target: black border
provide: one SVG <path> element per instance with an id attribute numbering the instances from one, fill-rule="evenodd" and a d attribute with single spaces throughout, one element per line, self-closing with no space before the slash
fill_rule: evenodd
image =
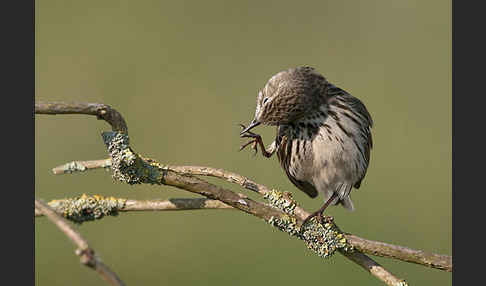
<path id="1" fill-rule="evenodd" d="M 8 254 L 8 270 L 3 273 L 18 285 L 35 285 L 34 258 L 34 164 L 34 127 L 35 73 L 35 1 L 7 1 L 3 6 L 1 20 L 5 33 L 2 39 L 3 61 L 3 86 L 7 89 L 3 95 L 5 109 L 9 114 L 3 113 L 3 144 L 2 153 L 10 156 L 2 159 L 4 168 L 3 213 L 12 215 L 4 215 L 3 224 L 4 233 L 2 237 L 3 249 Z M 461 280 L 470 280 L 469 273 L 481 273 L 480 268 L 482 264 L 469 259 L 479 256 L 475 252 L 482 248 L 474 230 L 480 230 L 482 225 L 482 206 L 484 202 L 479 196 L 483 191 L 482 181 L 483 175 L 482 159 L 484 151 L 482 135 L 485 110 L 480 101 L 483 97 L 482 84 L 484 80 L 483 64 L 486 50 L 482 42 L 484 37 L 484 9 L 471 6 L 471 2 L 452 1 L 452 168 L 453 257 L 454 261 L 453 284 L 461 285 Z M 32 222 L 27 227 L 26 221 Z M 462 272 L 469 269 L 467 274 Z M 27 201 L 31 204 L 21 203 Z M 25 274 L 30 272 L 31 276 Z"/>
<path id="2" fill-rule="evenodd" d="M 2 100 L 0 106 L 2 106 L 2 157 L 1 161 L 3 178 L 2 199 L 2 254 L 5 264 L 2 273 L 2 279 L 6 284 L 25 285 L 35 285 L 34 256 L 34 194 L 35 190 L 34 139 L 35 52 L 35 1 L 6 1 L 2 2 L 0 22 L 2 26 L 2 38 L 0 47 L 2 51 Z"/>
<path id="3" fill-rule="evenodd" d="M 481 196 L 485 192 L 483 180 L 484 176 L 485 142 L 483 138 L 486 109 L 482 101 L 485 97 L 483 89 L 485 74 L 484 70 L 486 45 L 484 44 L 485 10 L 481 5 L 471 5 L 478 2 L 452 1 L 452 215 L 452 221 L 453 285 L 466 285 L 473 281 L 479 281 L 475 284 L 482 285 L 483 261 L 482 263 L 483 236 L 481 232 L 483 226 L 484 208 L 485 201 Z"/>

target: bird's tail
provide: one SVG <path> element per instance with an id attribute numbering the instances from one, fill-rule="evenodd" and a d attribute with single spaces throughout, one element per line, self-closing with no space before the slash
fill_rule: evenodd
<path id="1" fill-rule="evenodd" d="M 350 197 L 350 193 L 353 186 L 348 184 L 344 183 L 338 186 L 335 192 L 337 193 L 339 198 L 336 202 L 335 204 L 340 204 L 346 209 L 350 211 L 354 211 L 354 206 L 352 201 Z"/>
<path id="2" fill-rule="evenodd" d="M 352 201 L 350 197 L 348 196 L 342 199 L 339 199 L 338 204 L 340 204 L 346 209 L 350 211 L 354 211 L 355 209 Z"/>

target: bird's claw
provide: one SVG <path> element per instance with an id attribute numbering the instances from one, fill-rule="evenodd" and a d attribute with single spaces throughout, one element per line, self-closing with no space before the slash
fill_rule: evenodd
<path id="1" fill-rule="evenodd" d="M 239 136 L 242 138 L 258 138 L 261 136 L 250 131 L 247 131 Z M 242 129 L 245 129 L 246 127 L 245 125 L 241 124 L 239 124 Z"/>
<path id="2" fill-rule="evenodd" d="M 249 145 L 252 144 L 252 147 L 251 148 L 255 150 L 255 156 L 258 150 L 257 145 L 257 141 L 255 140 L 250 140 L 250 141 L 242 145 L 241 146 L 239 150 L 240 151 L 242 150 Z"/>
<path id="3" fill-rule="evenodd" d="M 320 223 L 322 222 L 322 217 L 323 219 L 322 212 L 320 211 L 320 210 L 313 213 L 306 218 L 304 220 L 302 224 L 303 225 L 304 225 L 310 220 L 314 217 L 316 217 L 317 222 Z"/>
<path id="4" fill-rule="evenodd" d="M 241 138 L 251 138 L 253 139 L 249 141 L 241 146 L 239 150 L 240 151 L 247 147 L 248 145 L 252 144 L 251 148 L 254 150 L 255 150 L 254 156 L 257 154 L 258 150 L 258 141 L 261 140 L 261 136 L 250 131 L 248 131 L 243 134 L 240 135 Z M 241 124 L 238 125 L 243 129 L 247 128 L 246 127 L 245 125 Z"/>

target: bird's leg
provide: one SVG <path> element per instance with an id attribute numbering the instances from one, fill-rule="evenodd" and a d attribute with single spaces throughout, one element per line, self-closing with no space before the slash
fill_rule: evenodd
<path id="1" fill-rule="evenodd" d="M 337 193 L 334 192 L 331 197 L 327 200 L 321 208 L 307 217 L 302 224 L 303 225 L 313 217 L 317 216 L 318 222 L 321 223 L 322 219 L 322 214 L 324 211 L 337 196 Z"/>
<path id="2" fill-rule="evenodd" d="M 251 148 L 255 150 L 255 155 L 258 151 L 258 145 L 261 149 L 262 155 L 268 158 L 272 156 L 274 152 L 270 151 L 270 152 L 267 151 L 265 147 L 262 139 L 261 136 L 250 131 L 248 131 L 243 134 L 239 136 L 242 138 L 251 138 L 253 139 L 244 144 L 240 147 L 240 151 L 242 150 L 249 145 L 252 144 Z M 242 124 L 238 124 L 244 129 L 247 128 Z"/>

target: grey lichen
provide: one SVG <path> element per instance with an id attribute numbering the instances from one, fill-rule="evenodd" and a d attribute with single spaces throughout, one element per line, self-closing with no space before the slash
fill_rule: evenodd
<path id="1" fill-rule="evenodd" d="M 273 216 L 269 219 L 268 223 L 289 234 L 292 236 L 298 236 L 299 234 L 299 230 L 297 226 L 297 222 L 295 217 L 293 216 L 288 216 L 286 215 L 280 218 L 277 218 Z"/>
<path id="2" fill-rule="evenodd" d="M 100 219 L 105 216 L 109 215 L 114 216 L 118 215 L 118 210 L 122 209 L 125 205 L 126 199 L 110 197 L 105 197 L 98 195 L 88 195 L 84 194 L 78 197 L 70 198 L 59 200 L 54 200 L 48 203 L 53 208 L 58 212 L 63 214 L 64 217 L 72 221 L 80 224 L 86 221 L 92 221 L 96 219 Z"/>
<path id="3" fill-rule="evenodd" d="M 304 240 L 308 248 L 312 250 L 322 257 L 326 258 L 331 256 L 336 250 L 341 249 L 348 251 L 352 251 L 353 247 L 348 243 L 344 235 L 338 230 L 333 222 L 329 220 L 322 222 L 318 222 L 316 217 L 314 217 L 302 227 L 299 233 L 300 238 Z"/>
<path id="4" fill-rule="evenodd" d="M 125 182 L 129 184 L 137 184 L 141 183 L 139 178 L 136 173 L 135 165 L 137 157 L 135 153 L 133 153 L 129 147 L 129 138 L 126 134 L 119 132 L 103 132 L 102 135 L 105 144 L 107 145 L 110 156 L 112 160 L 112 165 L 113 177 L 118 180 Z"/>
<path id="5" fill-rule="evenodd" d="M 86 171 L 87 168 L 83 165 L 76 161 L 72 161 L 74 162 L 67 163 L 64 167 L 64 172 L 67 173 L 83 172 Z"/>
<path id="6" fill-rule="evenodd" d="M 299 228 L 297 224 L 297 220 L 294 211 L 297 204 L 293 199 L 290 193 L 285 193 L 275 190 L 273 190 L 264 195 L 264 198 L 268 200 L 270 205 L 283 211 L 288 214 L 278 218 L 273 216 L 269 219 L 268 223 L 289 234 L 303 240 L 309 249 L 313 250 L 319 257 L 327 258 L 333 255 L 337 249 L 341 249 L 348 251 L 352 251 L 352 246 L 347 242 L 345 237 L 336 227 L 331 218 L 327 218 L 322 222 L 318 222 L 316 217 L 309 220 L 306 224 Z"/>
<path id="7" fill-rule="evenodd" d="M 140 156 L 133 152 L 129 146 L 129 140 L 128 135 L 122 132 L 102 132 L 103 139 L 108 148 L 112 162 L 113 178 L 129 184 L 139 184 L 143 183 L 156 184 L 160 182 L 161 173 L 158 167 L 144 161 Z"/>
<path id="8" fill-rule="evenodd" d="M 295 206 L 296 208 L 297 204 L 293 199 L 292 194 L 287 192 L 285 193 L 281 192 L 274 189 L 264 194 L 264 198 L 268 200 L 271 206 L 272 206 L 281 210 L 290 215 L 294 215 Z"/>

